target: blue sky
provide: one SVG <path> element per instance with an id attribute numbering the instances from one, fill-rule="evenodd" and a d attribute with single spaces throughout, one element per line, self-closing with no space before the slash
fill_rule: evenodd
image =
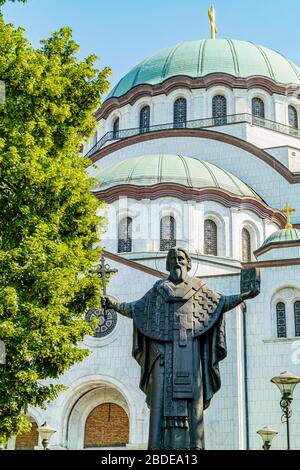
<path id="1" fill-rule="evenodd" d="M 128 71 L 135 65 L 157 50 L 184 41 L 210 37 L 210 32 L 207 11 L 212 2 L 208 0 L 86 0 L 28 0 L 27 4 L 8 3 L 3 10 L 5 21 L 25 28 L 27 38 L 37 47 L 40 39 L 47 37 L 61 26 L 68 25 L 72 27 L 75 39 L 81 47 L 80 55 L 84 56 L 93 53 L 101 58 L 99 66 L 109 65 L 112 69 L 111 85 L 113 85 Z M 217 15 L 218 37 L 247 40 L 273 48 L 300 65 L 300 4 L 299 0 L 214 0 Z"/>

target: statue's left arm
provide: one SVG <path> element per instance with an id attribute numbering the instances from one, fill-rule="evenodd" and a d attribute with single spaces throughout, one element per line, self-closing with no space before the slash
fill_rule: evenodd
<path id="1" fill-rule="evenodd" d="M 223 313 L 233 309 L 248 299 L 252 299 L 259 295 L 260 291 L 260 273 L 259 269 L 255 268 L 251 269 L 242 269 L 241 274 L 241 294 L 237 295 L 225 296 L 225 300 L 223 308 Z"/>
<path id="2" fill-rule="evenodd" d="M 224 305 L 222 310 L 224 313 L 233 309 L 245 301 L 245 300 L 254 298 L 255 297 L 259 294 L 259 290 L 254 290 L 252 291 L 251 291 L 236 295 L 223 296 L 225 299 Z"/>

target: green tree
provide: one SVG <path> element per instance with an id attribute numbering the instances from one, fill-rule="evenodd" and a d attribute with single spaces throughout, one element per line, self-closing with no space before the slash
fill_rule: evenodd
<path id="1" fill-rule="evenodd" d="M 28 1 L 26 0 L 10 0 L 8 1 L 14 2 L 18 1 L 19 2 L 25 3 Z M 0 7 L 4 5 L 5 4 L 7 0 L 0 0 Z"/>
<path id="2" fill-rule="evenodd" d="M 84 319 L 84 310 L 99 303 L 100 281 L 87 272 L 99 258 L 99 250 L 92 248 L 99 239 L 99 228 L 106 222 L 96 214 L 100 206 L 91 191 L 92 182 L 86 174 L 87 161 L 79 156 L 78 151 L 84 137 L 92 135 L 96 126 L 93 111 L 100 105 L 100 96 L 108 90 L 109 67 L 101 71 L 95 68 L 95 55 L 80 61 L 77 57 L 78 47 L 72 39 L 70 28 L 63 28 L 41 43 L 41 48 L 36 51 L 24 37 L 24 31 L 5 23 L 0 14 L 0 78 L 6 85 L 6 101 L 0 107 L 0 338 L 6 344 L 6 365 L 0 365 L 0 439 L 4 442 L 10 437 L 28 429 L 28 423 L 24 415 L 29 405 L 40 406 L 55 398 L 61 387 L 59 377 L 65 370 L 89 354 L 80 344 L 84 335 L 91 332 Z"/>

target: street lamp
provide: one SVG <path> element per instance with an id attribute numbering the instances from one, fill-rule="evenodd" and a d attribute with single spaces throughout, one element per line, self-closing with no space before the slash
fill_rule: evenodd
<path id="1" fill-rule="evenodd" d="M 256 432 L 261 436 L 261 437 L 263 441 L 263 447 L 261 447 L 265 450 L 270 450 L 272 444 L 273 438 L 279 433 L 271 428 L 271 427 L 266 426 Z"/>
<path id="2" fill-rule="evenodd" d="M 56 431 L 56 430 L 51 427 L 45 422 L 42 426 L 37 429 L 41 439 L 44 451 L 45 450 L 49 450 L 49 442 L 52 436 Z"/>
<path id="3" fill-rule="evenodd" d="M 282 415 L 281 419 L 282 423 L 287 423 L 287 450 L 290 450 L 290 428 L 289 421 L 292 415 L 291 402 L 292 404 L 294 390 L 297 384 L 300 383 L 300 378 L 290 372 L 286 371 L 277 376 L 272 378 L 271 382 L 277 385 L 281 393 L 280 407 L 282 411 Z"/>

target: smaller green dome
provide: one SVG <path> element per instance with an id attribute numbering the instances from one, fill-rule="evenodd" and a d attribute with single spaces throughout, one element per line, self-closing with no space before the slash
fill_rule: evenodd
<path id="1" fill-rule="evenodd" d="M 129 158 L 100 172 L 96 177 L 99 181 L 99 185 L 93 190 L 100 191 L 120 185 L 151 186 L 163 183 L 173 183 L 187 187 L 199 189 L 206 188 L 218 188 L 238 196 L 255 198 L 261 200 L 259 196 L 245 183 L 229 172 L 205 161 L 190 157 L 185 157 L 180 155 L 158 154 Z"/>
<path id="2" fill-rule="evenodd" d="M 281 245 L 289 244 L 295 242 L 299 242 L 300 244 L 300 230 L 293 228 L 289 229 L 282 229 L 275 232 L 268 237 L 257 251 L 260 251 L 273 245 L 283 244 Z"/>

